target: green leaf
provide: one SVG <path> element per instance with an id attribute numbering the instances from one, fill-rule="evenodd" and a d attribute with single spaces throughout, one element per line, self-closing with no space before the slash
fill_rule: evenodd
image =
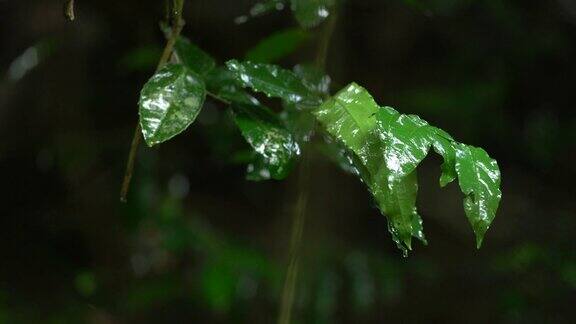
<path id="1" fill-rule="evenodd" d="M 294 67 L 294 72 L 301 80 L 304 85 L 312 92 L 321 97 L 329 96 L 330 92 L 331 78 L 327 75 L 320 69 L 314 65 L 310 64 L 299 64 Z"/>
<path id="2" fill-rule="evenodd" d="M 215 60 L 208 54 L 191 42 L 187 38 L 180 36 L 177 40 L 174 48 L 174 52 L 178 60 L 187 67 L 191 70 L 201 75 L 205 75 L 213 69 L 216 65 Z"/>
<path id="3" fill-rule="evenodd" d="M 280 98 L 286 101 L 303 104 L 316 105 L 320 103 L 320 98 L 311 93 L 298 77 L 292 72 L 271 64 L 255 63 L 248 61 L 244 62 L 240 62 L 236 60 L 231 60 L 226 63 L 227 67 L 234 75 L 237 81 L 245 87 L 251 88 L 255 91 L 263 93 L 270 97 Z"/>
<path id="4" fill-rule="evenodd" d="M 257 105 L 259 104 L 258 100 L 246 92 L 243 88 L 240 82 L 238 82 L 233 73 L 224 67 L 217 67 L 210 72 L 206 77 L 207 88 L 208 88 L 210 92 L 232 103 L 250 104 Z"/>
<path id="5" fill-rule="evenodd" d="M 275 62 L 291 54 L 303 44 L 307 40 L 310 38 L 308 34 L 300 29 L 295 28 L 292 28 L 277 32 L 260 41 L 259 43 L 247 52 L 246 57 L 247 60 L 260 63 L 270 63 Z"/>
<path id="6" fill-rule="evenodd" d="M 314 117 L 311 113 L 310 108 L 316 108 L 316 106 L 311 106 L 304 104 L 295 103 L 283 101 L 283 110 L 281 116 L 288 129 L 295 135 L 299 143 L 308 142 L 311 138 L 315 130 L 316 122 Z M 331 79 L 319 69 L 312 65 L 305 64 L 294 66 L 294 73 L 300 78 L 302 82 L 308 89 L 312 93 L 318 97 L 327 97 L 329 93 Z"/>
<path id="7" fill-rule="evenodd" d="M 323 104 L 315 113 L 316 117 L 325 127 L 328 132 L 343 143 L 350 150 L 357 155 L 362 164 L 360 168 L 360 175 L 369 188 L 382 212 L 389 218 L 389 229 L 397 245 L 405 251 L 411 248 L 411 237 L 413 236 L 425 241 L 422 229 L 422 222 L 415 207 L 417 188 L 417 179 L 414 172 L 404 176 L 395 176 L 394 172 L 386 167 L 382 138 L 387 135 L 380 130 L 377 123 L 399 116 L 397 112 L 390 108 L 380 108 L 366 90 L 358 85 L 353 83 L 341 91 L 328 101 Z"/>
<path id="8" fill-rule="evenodd" d="M 332 98 L 320 106 L 315 112 L 316 117 L 325 127 L 328 132 L 341 141 L 352 151 L 366 164 L 370 158 L 370 156 L 366 146 L 376 126 L 376 120 L 374 116 L 378 111 L 379 107 L 367 91 L 358 85 L 353 83 L 341 91 Z"/>
<path id="9" fill-rule="evenodd" d="M 292 0 L 292 9 L 297 20 L 301 26 L 305 28 L 309 28 L 316 27 L 330 15 L 334 5 L 335 5 L 335 0 Z"/>
<path id="10" fill-rule="evenodd" d="M 390 176 L 395 179 L 403 177 L 413 172 L 421 161 L 427 156 L 431 143 L 431 139 L 434 134 L 427 122 L 414 115 L 402 115 L 394 111 L 392 119 L 389 118 L 390 114 L 383 109 L 377 114 L 379 129 L 379 136 L 384 140 L 384 159 L 386 166 L 391 172 Z"/>
<path id="11" fill-rule="evenodd" d="M 465 195 L 464 204 L 466 213 L 476 235 L 478 246 L 494 217 L 501 197 L 500 186 L 500 174 L 497 164 L 483 150 L 455 142 L 449 134 L 429 124 L 415 115 L 404 115 L 389 107 L 379 107 L 365 89 L 353 83 L 341 91 L 314 112 L 317 118 L 329 133 L 338 140 L 357 157 L 351 159 L 359 175 L 369 188 L 383 214 L 387 215 L 390 231 L 395 242 L 405 253 L 411 249 L 411 238 L 416 237 L 425 242 L 422 226 L 422 221 L 416 210 L 416 198 L 418 188 L 416 170 L 418 165 L 427 155 L 431 147 L 444 158 L 440 185 L 444 186 L 458 177 L 461 188 Z"/>
<path id="12" fill-rule="evenodd" d="M 454 141 L 450 135 L 444 131 L 438 128 L 432 126 L 433 132 L 437 135 L 433 137 L 433 147 L 436 153 L 437 153 L 443 157 L 444 161 L 441 167 L 442 172 L 439 183 L 441 187 L 445 186 L 449 183 L 455 180 L 457 176 L 455 166 L 455 154 Z"/>
<path id="13" fill-rule="evenodd" d="M 150 147 L 168 140 L 185 130 L 196 118 L 200 111 L 204 101 L 206 92 L 204 83 L 198 75 L 183 65 L 175 64 L 169 64 L 160 69 L 144 86 L 141 92 L 139 104 L 140 123 L 145 141 Z"/>
<path id="14" fill-rule="evenodd" d="M 290 132 L 283 127 L 273 112 L 263 106 L 253 105 L 234 104 L 232 107 L 235 114 L 235 120 L 245 139 L 252 147 L 258 155 L 256 161 L 248 167 L 248 174 L 247 178 L 250 180 L 263 180 L 272 178 L 278 180 L 284 179 L 289 173 L 296 159 L 300 153 L 300 148 Z"/>
<path id="15" fill-rule="evenodd" d="M 456 145 L 456 159 L 455 166 L 462 192 L 466 195 L 464 202 L 465 211 L 469 221 L 472 226 L 476 236 L 478 249 L 481 245 L 484 236 L 495 216 L 501 197 L 500 185 L 501 177 L 497 162 L 489 157 L 483 149 L 461 144 Z"/>

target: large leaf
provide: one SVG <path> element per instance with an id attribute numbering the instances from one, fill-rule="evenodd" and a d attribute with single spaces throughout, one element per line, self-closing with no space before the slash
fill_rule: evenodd
<path id="1" fill-rule="evenodd" d="M 380 108 L 365 89 L 353 83 L 341 91 L 328 101 L 323 104 L 315 113 L 318 119 L 325 127 L 328 132 L 344 143 L 346 147 L 358 156 L 362 164 L 359 168 L 361 177 L 372 193 L 381 211 L 388 217 L 390 230 L 396 243 L 404 250 L 411 249 L 411 236 L 417 237 L 425 241 L 420 220 L 415 207 L 417 188 L 417 180 L 415 174 L 411 173 L 406 177 L 395 177 L 393 170 L 388 169 L 384 157 L 384 149 L 382 138 L 385 134 L 379 131 L 376 115 L 381 114 L 380 119 L 391 118 L 399 114 L 390 108 Z"/>
<path id="2" fill-rule="evenodd" d="M 191 70 L 201 75 L 205 75 L 209 72 L 216 66 L 216 62 L 212 57 L 197 46 L 181 35 L 177 40 L 175 45 L 174 52 L 179 61 Z"/>
<path id="3" fill-rule="evenodd" d="M 169 64 L 160 69 L 144 86 L 140 95 L 139 105 L 140 123 L 145 141 L 150 146 L 156 145 L 173 137 L 185 130 L 196 118 L 200 111 L 204 101 L 206 92 L 204 83 L 200 76 L 183 65 L 177 64 Z"/>
<path id="4" fill-rule="evenodd" d="M 497 164 L 483 150 L 455 142 L 450 135 L 413 115 L 404 115 L 389 107 L 379 107 L 366 90 L 355 84 L 351 84 L 322 105 L 315 113 L 317 118 L 331 135 L 343 143 L 357 158 L 351 160 L 363 181 L 367 184 L 380 209 L 388 217 L 389 229 L 395 242 L 405 252 L 411 248 L 411 238 L 416 237 L 425 242 L 422 227 L 422 221 L 416 210 L 417 181 L 416 170 L 418 165 L 427 155 L 431 147 L 444 158 L 440 183 L 442 187 L 458 177 L 461 188 L 465 195 L 464 205 L 466 213 L 476 235 L 478 246 L 494 217 L 501 197 L 500 186 L 500 174 Z"/>
<path id="5" fill-rule="evenodd" d="M 464 199 L 464 205 L 467 217 L 472 226 L 476 236 L 478 248 L 482 245 L 483 238 L 494 218 L 501 198 L 500 183 L 500 172 L 496 161 L 490 158 L 483 149 L 461 144 L 456 145 L 456 159 L 455 166 L 458 176 L 461 189 L 466 196 Z"/>
<path id="6" fill-rule="evenodd" d="M 291 54 L 303 44 L 309 38 L 308 34 L 300 29 L 295 28 L 292 28 L 277 32 L 267 37 L 261 41 L 246 53 L 246 59 L 250 61 L 261 63 L 273 63 Z"/>
<path id="7" fill-rule="evenodd" d="M 292 9 L 297 20 L 303 28 L 310 28 L 314 27 L 318 25 L 328 17 L 331 13 L 335 4 L 335 0 L 292 0 Z"/>
<path id="8" fill-rule="evenodd" d="M 283 127 L 273 112 L 263 106 L 257 105 L 234 104 L 232 107 L 235 114 L 235 120 L 245 139 L 252 147 L 258 155 L 254 163 L 248 166 L 248 180 L 283 179 L 287 176 L 300 152 L 299 146 L 289 131 Z"/>
<path id="9" fill-rule="evenodd" d="M 226 63 L 227 67 L 234 75 L 237 80 L 245 87 L 249 87 L 255 91 L 263 93 L 270 97 L 280 98 L 289 102 L 314 105 L 320 103 L 320 98 L 312 93 L 308 89 L 296 75 L 292 72 L 271 64 L 255 63 L 248 61 L 244 62 L 240 62 L 236 60 L 231 60 Z"/>

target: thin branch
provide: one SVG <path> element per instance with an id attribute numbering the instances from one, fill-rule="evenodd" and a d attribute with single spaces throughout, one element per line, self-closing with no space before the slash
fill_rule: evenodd
<path id="1" fill-rule="evenodd" d="M 316 65 L 321 71 L 325 71 L 327 57 L 331 39 L 335 29 L 337 18 L 337 13 L 335 10 L 332 15 L 329 17 L 325 27 L 321 36 L 321 37 L 317 53 L 316 61 Z"/>
<path id="2" fill-rule="evenodd" d="M 231 103 L 230 101 L 223 98 L 209 91 L 206 91 L 207 95 L 220 102 L 226 105 L 230 105 Z"/>
<path id="3" fill-rule="evenodd" d="M 294 297 L 296 289 L 296 284 L 299 272 L 301 246 L 309 194 L 309 160 L 308 156 L 304 156 L 303 160 L 298 173 L 299 178 L 298 185 L 298 196 L 294 211 L 289 253 L 289 262 L 282 294 L 280 312 L 278 320 L 278 324 L 290 324 L 292 312 Z"/>
<path id="4" fill-rule="evenodd" d="M 168 61 L 173 51 L 174 46 L 184 26 L 185 22 L 182 18 L 182 13 L 185 0 L 174 0 L 172 11 L 173 18 L 171 35 L 166 44 L 157 66 L 156 71 L 163 67 Z M 139 123 L 137 123 L 131 144 L 125 173 L 120 194 L 120 199 L 123 203 L 127 201 L 127 196 L 130 186 L 134 168 L 137 153 L 141 140 L 141 127 Z"/>
<path id="5" fill-rule="evenodd" d="M 64 9 L 64 15 L 66 19 L 70 21 L 74 21 L 75 19 L 74 0 L 68 0 L 65 2 Z"/>
<path id="6" fill-rule="evenodd" d="M 280 313 L 278 319 L 278 324 L 290 324 L 291 320 L 297 281 L 299 270 L 301 248 L 309 194 L 309 163 L 310 163 L 308 154 L 304 152 L 302 164 L 299 170 L 299 186 L 298 198 L 294 212 L 289 254 L 289 262 L 282 294 Z M 331 38 L 335 28 L 336 22 L 336 9 L 325 26 L 321 36 L 316 58 L 316 65 L 319 70 L 324 71 Z"/>

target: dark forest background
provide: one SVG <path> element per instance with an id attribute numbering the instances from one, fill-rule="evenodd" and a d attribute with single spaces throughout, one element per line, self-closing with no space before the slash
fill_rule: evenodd
<path id="1" fill-rule="evenodd" d="M 293 206 L 299 187 L 294 175 L 284 182 L 247 182 L 244 178 L 245 167 L 233 157 L 245 146 L 222 105 L 209 100 L 195 124 L 186 132 L 158 148 L 141 150 L 128 204 L 119 203 L 119 190 L 137 112 L 138 91 L 155 69 L 164 41 L 157 22 L 163 17 L 162 1 L 77 0 L 77 20 L 71 23 L 63 19 L 61 0 L 4 0 L 0 2 L 0 323 L 275 323 L 287 257 Z M 503 175 L 501 208 L 479 251 L 475 248 L 473 233 L 465 218 L 459 189 L 453 184 L 444 189 L 438 188 L 439 159 L 426 160 L 421 170 L 419 203 L 429 246 L 417 245 L 409 257 L 404 259 L 391 240 L 384 217 L 379 214 L 363 184 L 321 156 L 312 156 L 309 200 L 295 313 L 295 323 L 574 323 L 576 298 L 576 104 L 576 2 L 569 0 L 435 0 L 431 1 L 347 0 L 341 8 L 326 62 L 336 90 L 353 80 L 368 88 L 380 104 L 393 106 L 403 113 L 414 113 L 448 131 L 462 142 L 484 147 L 499 163 Z M 222 61 L 244 57 L 246 51 L 272 32 L 298 26 L 289 11 L 277 12 L 236 25 L 234 20 L 248 11 L 255 1 L 188 0 L 184 16 L 187 22 L 183 34 Z M 287 67 L 314 59 L 315 43 L 311 42 L 280 62 Z"/>

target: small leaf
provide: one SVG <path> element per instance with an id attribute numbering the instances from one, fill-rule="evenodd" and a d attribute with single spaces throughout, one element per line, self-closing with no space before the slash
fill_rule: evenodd
<path id="1" fill-rule="evenodd" d="M 478 249 L 481 246 L 484 235 L 488 229 L 496 214 L 501 197 L 500 185 L 501 177 L 497 162 L 489 157 L 483 149 L 461 144 L 456 145 L 456 161 L 455 166 L 459 179 L 459 183 L 462 191 L 466 196 L 464 199 L 464 206 L 467 217 L 472 226 L 476 236 Z"/>
<path id="2" fill-rule="evenodd" d="M 146 83 L 141 91 L 139 105 L 140 123 L 145 140 L 148 145 L 152 146 L 168 140 L 185 130 L 196 118 L 200 111 L 204 101 L 206 92 L 204 82 L 197 74 L 182 65 L 170 64 L 161 69 Z"/>
<path id="3" fill-rule="evenodd" d="M 320 99 L 308 90 L 297 76 L 293 72 L 286 70 L 274 65 L 259 63 L 253 63 L 249 61 L 244 62 L 240 62 L 236 60 L 231 60 L 226 63 L 227 67 L 234 75 L 237 80 L 245 87 L 250 87 L 255 91 L 263 93 L 270 97 L 280 98 L 289 102 L 316 105 L 320 103 Z"/>
<path id="4" fill-rule="evenodd" d="M 297 20 L 301 26 L 305 28 L 309 28 L 316 27 L 330 15 L 332 9 L 335 4 L 335 0 L 292 0 L 292 9 Z"/>
<path id="5" fill-rule="evenodd" d="M 248 166 L 248 180 L 254 180 L 275 179 L 280 180 L 285 178 L 291 170 L 295 160 L 301 152 L 298 144 L 288 130 L 283 127 L 273 112 L 263 106 L 253 105 L 234 104 L 232 107 L 235 114 L 235 120 L 245 139 L 252 147 L 259 156 L 254 163 Z"/>
<path id="6" fill-rule="evenodd" d="M 213 69 L 216 65 L 215 60 L 208 54 L 191 42 L 186 37 L 180 36 L 177 40 L 174 53 L 179 61 L 191 70 L 201 75 L 205 75 Z"/>
<path id="7" fill-rule="evenodd" d="M 255 46 L 246 53 L 246 59 L 250 61 L 261 63 L 270 63 L 275 62 L 291 54 L 303 44 L 307 40 L 310 38 L 308 34 L 300 29 L 292 28 L 277 32 L 269 36 L 262 40 Z"/>

